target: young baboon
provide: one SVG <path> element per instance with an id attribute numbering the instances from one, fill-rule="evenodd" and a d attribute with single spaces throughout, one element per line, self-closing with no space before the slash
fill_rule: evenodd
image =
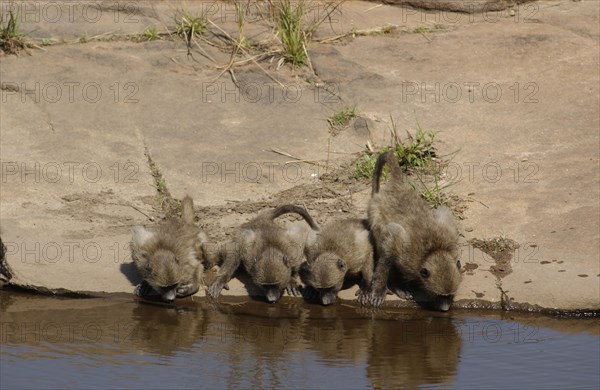
<path id="1" fill-rule="evenodd" d="M 140 296 L 150 295 L 154 289 L 165 301 L 172 301 L 177 297 L 182 297 L 196 293 L 199 289 L 202 278 L 203 268 L 202 262 L 207 260 L 208 255 L 206 250 L 207 238 L 206 234 L 194 224 L 193 200 L 187 195 L 182 201 L 182 219 L 170 218 L 164 221 L 154 228 L 148 229 L 140 225 L 134 227 L 131 245 L 132 258 L 143 279 L 142 283 L 137 286 L 134 293 Z"/>
<path id="2" fill-rule="evenodd" d="M 306 283 L 318 292 L 319 298 L 323 305 L 335 304 L 337 293 L 341 290 L 345 280 L 353 276 L 360 276 L 360 286 L 363 290 L 370 285 L 373 273 L 373 249 L 367 220 L 355 219 L 346 219 L 348 220 L 335 221 L 326 225 L 316 234 L 316 238 L 307 244 L 307 261 L 303 268 Z"/>
<path id="3" fill-rule="evenodd" d="M 272 210 L 262 212 L 257 217 L 241 226 L 232 240 L 222 252 L 221 256 L 224 260 L 214 282 L 207 291 L 213 297 L 218 297 L 222 289 L 227 284 L 241 264 L 251 277 L 254 284 L 260 287 L 269 303 L 276 302 L 280 297 L 284 289 L 291 295 L 299 295 L 298 269 L 303 259 L 304 248 L 308 235 L 308 229 L 302 224 L 294 224 L 289 228 L 284 228 L 275 223 L 274 219 L 284 214 L 295 213 L 301 216 L 313 230 L 318 230 L 318 227 L 305 209 L 297 206 L 285 205 Z"/>
<path id="4" fill-rule="evenodd" d="M 445 311 L 449 309 L 461 280 L 460 265 L 457 244 L 458 233 L 452 213 L 446 206 L 432 210 L 428 203 L 412 190 L 405 181 L 393 150 L 379 156 L 375 168 L 372 185 L 372 195 L 368 207 L 368 220 L 376 245 L 377 257 L 373 279 L 369 290 L 359 292 L 359 303 L 380 306 L 385 299 L 388 279 L 392 270 L 397 270 L 403 280 L 410 284 L 416 284 L 418 291 L 423 292 L 436 309 Z M 383 168 L 386 163 L 390 167 L 391 177 L 386 186 L 380 190 L 379 183 Z"/>

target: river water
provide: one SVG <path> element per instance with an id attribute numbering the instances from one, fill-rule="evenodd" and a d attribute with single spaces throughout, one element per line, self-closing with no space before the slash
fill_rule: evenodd
<path id="1" fill-rule="evenodd" d="M 341 389 L 382 388 L 541 388 L 600 388 L 600 319 L 560 318 L 529 314 L 455 310 L 439 313 L 416 309 L 376 311 L 339 304 L 328 307 L 300 303 L 286 298 L 274 305 L 253 301 L 230 301 L 219 305 L 186 301 L 176 306 L 136 302 L 124 296 L 106 299 L 69 299 L 0 291 L 0 388 L 144 388 L 245 388 Z"/>

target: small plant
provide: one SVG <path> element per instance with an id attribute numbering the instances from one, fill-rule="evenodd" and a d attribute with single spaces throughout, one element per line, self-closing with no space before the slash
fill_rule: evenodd
<path id="1" fill-rule="evenodd" d="M 306 10 L 304 0 L 301 0 L 294 6 L 290 0 L 281 0 L 277 6 L 274 19 L 277 31 L 284 47 L 284 57 L 294 65 L 299 65 L 303 64 L 307 57 L 305 46 L 306 34 L 302 27 L 302 20 Z"/>
<path id="2" fill-rule="evenodd" d="M 427 27 L 420 26 L 422 27 L 418 27 L 413 30 L 413 33 L 418 33 L 422 34 L 425 33 L 430 32 L 430 29 Z"/>
<path id="3" fill-rule="evenodd" d="M 356 106 L 351 107 L 344 107 L 327 120 L 332 129 L 341 129 L 345 127 L 349 124 L 351 120 L 357 117 Z"/>
<path id="4" fill-rule="evenodd" d="M 44 46 L 51 46 L 55 44 L 56 43 L 53 39 L 49 38 L 44 38 L 41 43 L 43 47 Z"/>
<path id="5" fill-rule="evenodd" d="M 79 43 L 87 43 L 89 41 L 89 37 L 88 37 L 87 33 L 85 33 L 81 35 L 79 39 Z"/>
<path id="6" fill-rule="evenodd" d="M 435 162 L 436 152 L 434 144 L 435 138 L 435 133 L 430 131 L 423 131 L 419 125 L 414 136 L 407 132 L 407 137 L 405 141 L 401 140 L 397 133 L 396 125 L 392 117 L 391 119 L 391 135 L 393 140 L 394 146 L 380 148 L 378 152 L 370 150 L 365 151 L 357 167 L 355 174 L 357 178 L 363 177 L 370 178 L 373 174 L 373 169 L 378 156 L 382 153 L 387 151 L 391 148 L 393 148 L 401 166 L 407 171 L 411 171 L 418 170 L 436 175 L 438 170 Z M 384 169 L 384 178 L 387 174 Z"/>
<path id="7" fill-rule="evenodd" d="M 148 28 L 144 31 L 143 36 L 144 39 L 150 41 L 151 41 L 155 40 L 159 38 L 159 34 L 157 30 L 158 29 L 151 27 L 153 28 Z"/>
<path id="8" fill-rule="evenodd" d="M 431 186 L 427 185 L 423 179 L 421 173 L 417 173 L 417 178 L 419 182 L 419 186 L 412 183 L 410 183 L 413 189 L 419 193 L 426 201 L 436 207 L 444 205 L 451 207 L 452 196 L 451 198 L 445 193 L 443 192 L 446 188 L 450 186 L 451 184 L 440 186 L 437 175 L 433 175 L 433 185 Z"/>
<path id="9" fill-rule="evenodd" d="M 245 19 L 248 6 L 245 6 L 238 0 L 234 2 L 236 13 L 238 29 L 238 36 L 237 45 L 241 47 L 249 47 L 250 43 L 246 37 L 244 33 Z"/>
<path id="10" fill-rule="evenodd" d="M 385 26 L 368 29 L 358 29 L 355 27 L 352 28 L 349 34 L 354 38 L 360 36 L 367 36 L 378 35 L 389 34 L 397 30 L 398 26 L 396 25 L 386 24 Z"/>
<path id="11" fill-rule="evenodd" d="M 183 10 L 180 15 L 177 21 L 176 32 L 179 35 L 184 35 L 187 37 L 191 37 L 196 34 L 200 34 L 207 30 L 207 22 L 206 17 L 202 13 L 194 15 L 191 11 Z"/>
<path id="12" fill-rule="evenodd" d="M 430 166 L 436 156 L 435 149 L 433 145 L 435 138 L 435 133 L 431 132 L 432 131 L 424 132 L 418 125 L 415 136 L 413 136 L 407 133 L 408 143 L 402 143 L 397 135 L 395 128 L 395 124 L 393 124 L 394 128 L 392 132 L 395 139 L 396 145 L 395 144 L 396 153 L 401 165 L 411 169 L 419 168 L 423 169 L 430 168 Z"/>
<path id="13" fill-rule="evenodd" d="M 18 20 L 14 13 L 10 9 L 8 19 L 5 24 L 4 15 L 0 14 L 0 49 L 9 54 L 16 54 L 20 50 L 25 49 L 26 45 L 23 39 L 23 35 L 18 30 Z"/>
<path id="14" fill-rule="evenodd" d="M 164 194 L 168 191 L 167 190 L 166 182 L 163 176 L 158 176 L 156 179 L 157 190 L 160 194 Z"/>
<path id="15" fill-rule="evenodd" d="M 376 161 L 378 157 L 379 153 L 374 153 L 367 151 L 361 157 L 356 167 L 355 174 L 355 178 L 369 178 L 373 176 Z M 379 151 L 382 153 L 385 152 L 388 148 L 383 148 Z"/>

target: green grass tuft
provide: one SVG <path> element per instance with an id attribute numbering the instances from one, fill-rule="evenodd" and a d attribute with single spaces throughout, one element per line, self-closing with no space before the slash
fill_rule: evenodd
<path id="1" fill-rule="evenodd" d="M 289 0 L 281 0 L 276 7 L 274 20 L 276 28 L 284 48 L 284 58 L 294 65 L 301 65 L 306 61 L 307 57 L 305 43 L 307 39 L 305 31 L 303 30 L 302 21 L 306 11 L 306 6 L 304 0 L 299 0 L 295 5 Z"/>
<path id="2" fill-rule="evenodd" d="M 329 118 L 327 120 L 332 129 L 341 129 L 345 127 L 350 124 L 351 120 L 357 117 L 357 113 L 356 106 L 351 107 L 347 106 L 341 109 Z"/>
<path id="3" fill-rule="evenodd" d="M 148 28 L 144 31 L 143 36 L 143 38 L 146 40 L 151 41 L 156 40 L 159 38 L 159 34 L 157 29 L 155 28 Z"/>
<path id="4" fill-rule="evenodd" d="M 0 49 L 8 54 L 16 54 L 20 50 L 25 49 L 27 45 L 24 40 L 24 35 L 19 32 L 19 25 L 17 16 L 10 9 L 7 22 L 5 22 L 4 14 L 0 14 Z"/>
<path id="5" fill-rule="evenodd" d="M 435 133 L 428 131 L 424 131 L 418 126 L 414 136 L 407 133 L 405 140 L 399 140 L 394 123 L 392 119 L 392 136 L 395 145 L 383 147 L 376 151 L 370 149 L 363 152 L 356 165 L 355 178 L 372 178 L 376 162 L 379 155 L 393 149 L 402 169 L 416 179 L 409 179 L 410 186 L 427 201 L 436 207 L 446 205 L 452 208 L 455 197 L 446 193 L 446 189 L 453 183 L 444 184 L 440 183 L 440 171 L 435 148 Z M 385 166 L 381 177 L 386 178 L 389 174 L 389 168 Z"/>
<path id="6" fill-rule="evenodd" d="M 179 35 L 185 35 L 186 37 L 190 37 L 197 34 L 201 34 L 206 31 L 207 27 L 207 20 L 205 15 L 201 13 L 199 14 L 194 14 L 190 11 L 186 10 L 182 10 L 179 16 L 176 21 L 176 33 Z"/>

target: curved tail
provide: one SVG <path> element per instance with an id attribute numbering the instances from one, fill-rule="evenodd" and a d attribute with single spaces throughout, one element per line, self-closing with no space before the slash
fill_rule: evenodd
<path id="1" fill-rule="evenodd" d="M 372 195 L 378 193 L 380 188 L 380 179 L 383 171 L 383 167 L 387 164 L 390 168 L 392 179 L 402 180 L 402 172 L 400 168 L 398 159 L 396 158 L 394 150 L 390 150 L 379 155 L 375 165 L 374 170 L 372 181 Z"/>
<path id="2" fill-rule="evenodd" d="M 182 203 L 182 220 L 187 224 L 193 225 L 194 223 L 194 216 L 193 201 L 191 197 L 189 196 L 185 196 L 181 203 Z"/>
<path id="3" fill-rule="evenodd" d="M 318 225 L 314 221 L 305 208 L 293 205 L 283 205 L 278 207 L 271 211 L 271 215 L 270 216 L 271 220 L 272 220 L 284 214 L 290 213 L 294 213 L 300 215 L 308 224 L 312 230 L 318 231 L 319 229 Z"/>

